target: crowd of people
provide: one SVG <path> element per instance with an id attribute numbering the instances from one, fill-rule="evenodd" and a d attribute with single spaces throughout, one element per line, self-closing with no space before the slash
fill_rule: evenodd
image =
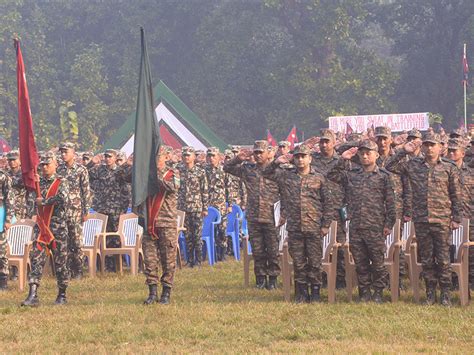
<path id="1" fill-rule="evenodd" d="M 381 126 L 347 137 L 327 129 L 292 148 L 289 142 L 283 141 L 273 148 L 264 140 L 256 141 L 251 149 L 234 146 L 224 152 L 213 146 L 202 152 L 187 146 L 177 151 L 162 144 L 156 160 L 158 194 L 147 199 L 148 215 L 139 217 L 144 231 L 142 242 L 146 281 L 150 292 L 144 304 L 169 304 L 176 266 L 178 210 L 185 212 L 185 237 L 189 268 L 202 263 L 202 223 L 211 205 L 220 212 L 223 221 L 217 226 L 216 249 L 217 260 L 224 261 L 232 252 L 226 232 L 226 217 L 235 203 L 245 210 L 253 256 L 256 288 L 271 290 L 277 288 L 280 271 L 278 229 L 284 224 L 288 233 L 288 245 L 294 268 L 295 302 L 320 302 L 320 290 L 324 283 L 321 266 L 322 256 L 322 236 L 327 234 L 332 221 L 337 221 L 337 242 L 346 242 L 346 221 L 350 220 L 350 248 L 356 267 L 360 302 L 382 302 L 382 293 L 387 281 L 387 271 L 384 265 L 385 237 L 391 232 L 396 220 L 413 221 L 426 290 L 426 304 L 437 303 L 437 288 L 441 289 L 439 303 L 449 307 L 452 284 L 449 247 L 451 230 L 458 228 L 463 218 L 468 218 L 473 224 L 474 177 L 474 136 L 457 129 L 448 135 L 441 129 L 437 134 L 432 128 L 423 134 L 415 129 L 393 136 L 390 128 Z M 82 251 L 82 226 L 91 209 L 108 216 L 107 231 L 117 231 L 119 216 L 130 208 L 133 158 L 115 149 L 107 149 L 103 154 L 95 155 L 91 152 L 77 153 L 73 143 L 67 141 L 54 150 L 41 152 L 37 178 L 40 188 L 40 195 L 26 189 L 22 179 L 19 151 L 10 151 L 0 162 L 0 198 L 6 213 L 4 230 L 0 235 L 0 290 L 7 290 L 9 278 L 16 278 L 15 269 L 10 270 L 6 256 L 6 232 L 14 221 L 38 216 L 43 226 L 35 226 L 35 239 L 30 256 L 31 270 L 28 276 L 29 293 L 22 306 L 35 306 L 39 304 L 38 291 L 48 251 L 52 251 L 58 287 L 57 304 L 67 304 L 66 292 L 70 279 L 82 278 L 84 262 Z M 336 288 L 345 288 L 344 253 L 340 250 L 338 256 Z M 470 247 L 469 282 L 474 287 L 474 250 Z M 107 247 L 120 247 L 119 238 L 107 238 Z M 280 220 L 275 223 L 274 206 L 280 200 Z M 108 258 L 106 262 L 108 271 L 115 271 L 114 258 Z M 474 241 L 474 228 L 470 228 L 470 240 Z M 159 298 L 157 289 L 160 282 L 163 288 Z M 406 274 L 402 259 L 400 274 Z"/>

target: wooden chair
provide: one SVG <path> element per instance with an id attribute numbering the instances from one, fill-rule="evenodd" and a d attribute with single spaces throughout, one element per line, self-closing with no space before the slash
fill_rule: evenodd
<path id="1" fill-rule="evenodd" d="M 82 234 L 83 234 L 83 253 L 87 258 L 88 262 L 88 266 L 90 277 L 96 277 L 96 268 L 97 260 L 100 260 L 100 240 L 99 235 L 106 232 L 106 228 L 107 224 L 108 216 L 103 214 L 97 213 L 92 214 L 88 214 L 86 221 L 84 222 Z"/>
<path id="2" fill-rule="evenodd" d="M 286 223 L 280 227 L 279 232 L 279 240 L 280 264 L 284 294 L 284 298 L 286 302 L 291 302 L 291 286 L 293 282 L 293 265 L 291 257 L 289 254 L 288 241 L 288 233 L 286 229 Z"/>
<path id="3" fill-rule="evenodd" d="M 412 283 L 411 274 L 412 274 L 411 269 L 413 268 L 411 259 L 410 254 L 411 243 L 414 242 L 415 235 L 414 230 L 414 226 L 413 222 L 405 222 L 403 228 L 401 235 L 401 250 L 404 256 L 404 259 L 407 265 L 407 272 L 410 283 Z"/>
<path id="4" fill-rule="evenodd" d="M 144 255 L 141 249 L 141 241 L 143 230 L 138 223 L 138 216 L 133 213 L 129 213 L 127 214 L 122 214 L 119 219 L 118 231 L 112 232 L 101 233 L 97 236 L 100 238 L 100 249 L 101 273 L 105 273 L 105 260 L 106 256 L 111 255 L 121 256 L 122 255 L 130 255 L 131 274 L 134 275 L 138 274 L 140 255 Z M 107 237 L 111 236 L 119 236 L 121 246 L 118 248 L 107 248 L 106 243 Z M 118 259 L 119 271 L 123 275 L 122 259 L 120 256 Z"/>
<path id="5" fill-rule="evenodd" d="M 460 227 L 452 232 L 452 244 L 455 248 L 455 254 L 454 261 L 451 265 L 452 271 L 456 273 L 458 277 L 459 287 L 459 293 L 461 306 L 467 306 L 469 302 L 469 263 L 468 259 L 470 246 L 474 246 L 474 242 L 469 241 L 469 219 L 464 218 Z"/>
<path id="6" fill-rule="evenodd" d="M 400 219 L 397 219 L 391 233 L 386 237 L 386 246 L 385 259 L 384 263 L 387 268 L 389 274 L 391 297 L 392 302 L 397 302 L 399 298 L 399 281 L 400 259 L 400 249 L 402 244 L 400 240 L 401 224 Z"/>
<path id="7" fill-rule="evenodd" d="M 179 268 L 181 269 L 182 267 L 182 260 L 181 249 L 179 245 L 179 237 L 182 232 L 187 231 L 184 227 L 185 216 L 185 212 L 183 211 L 178 210 L 177 213 L 177 263 Z"/>
<path id="8" fill-rule="evenodd" d="M 34 227 L 36 223 L 32 220 L 26 219 L 19 220 L 10 227 L 6 233 L 7 245 L 7 251 L 6 255 L 11 266 L 16 266 L 18 270 L 19 291 L 23 291 L 25 287 L 27 279 L 28 269 L 30 266 L 29 254 L 31 249 L 34 236 Z"/>
<path id="9" fill-rule="evenodd" d="M 349 303 L 352 301 L 353 292 L 353 288 L 358 284 L 355 263 L 351 252 L 350 251 L 350 235 L 349 231 L 350 227 L 350 221 L 346 221 L 346 241 L 343 246 L 344 252 L 345 275 L 346 285 L 346 290 Z"/>

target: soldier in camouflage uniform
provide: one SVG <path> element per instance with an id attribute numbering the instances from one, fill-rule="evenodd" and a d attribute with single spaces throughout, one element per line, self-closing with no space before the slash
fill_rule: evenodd
<path id="1" fill-rule="evenodd" d="M 178 209 L 186 212 L 184 226 L 186 229 L 185 235 L 188 255 L 188 265 L 192 267 L 201 263 L 202 259 L 202 219 L 207 216 L 208 202 L 208 188 L 206 174 L 202 168 L 195 164 L 195 151 L 193 147 L 186 146 L 182 148 L 182 164 L 179 165 L 180 185 L 178 196 Z"/>
<path id="2" fill-rule="evenodd" d="M 54 237 L 54 242 L 48 246 L 51 250 L 54 262 L 58 288 L 58 294 L 55 303 L 59 305 L 67 303 L 66 295 L 66 291 L 69 281 L 69 271 L 67 266 L 68 248 L 67 209 L 69 205 L 69 191 L 67 179 L 61 179 L 56 173 L 57 163 L 55 155 L 51 152 L 45 152 L 40 159 L 40 168 L 42 175 L 39 182 L 40 186 L 41 196 L 36 198 L 36 202 L 37 206 L 54 206 L 49 227 Z M 37 288 L 39 287 L 47 257 L 47 252 L 46 247 L 38 242 L 37 239 L 40 232 L 38 226 L 35 226 L 35 233 L 36 237 L 30 254 L 31 270 L 29 274 L 29 296 L 23 301 L 22 306 L 36 306 L 40 303 L 37 294 Z M 59 187 L 56 194 L 46 199 L 48 193 L 57 179 L 60 181 Z"/>
<path id="3" fill-rule="evenodd" d="M 107 229 L 108 232 L 114 232 L 118 230 L 118 226 L 119 218 L 122 212 L 123 206 L 122 191 L 120 186 L 124 183 L 121 172 L 116 163 L 117 151 L 113 149 L 107 149 L 104 153 L 105 164 L 95 165 L 98 159 L 94 158 L 87 165 L 90 183 L 94 186 L 94 195 L 93 208 L 96 212 L 104 214 L 108 216 Z M 107 237 L 107 247 L 115 248 L 120 246 L 120 241 L 119 236 Z M 107 269 L 115 270 L 114 257 L 106 257 Z"/>
<path id="4" fill-rule="evenodd" d="M 280 156 L 265 169 L 263 175 L 273 181 L 277 182 L 280 189 L 282 207 L 285 211 L 287 224 L 289 252 L 292 258 L 295 271 L 295 286 L 296 294 L 295 301 L 299 303 L 311 301 L 320 302 L 320 294 L 323 250 L 322 245 L 322 237 L 328 233 L 331 222 L 335 217 L 335 207 L 333 201 L 330 197 L 331 192 L 323 175 L 311 168 L 311 150 L 306 145 L 299 145 L 293 151 L 293 167 L 287 168 L 280 167 L 289 163 L 289 157 L 285 155 Z M 311 295 L 307 293 L 310 285 Z"/>
<path id="5" fill-rule="evenodd" d="M 240 206 L 242 210 L 246 210 L 247 199 L 247 195 L 244 183 L 242 181 L 239 177 L 226 173 L 225 178 L 226 180 L 225 185 L 228 186 L 228 192 L 230 204 L 236 204 Z M 235 155 L 230 151 L 226 149 L 225 155 L 224 164 L 230 161 Z"/>
<path id="6" fill-rule="evenodd" d="M 120 187 L 121 189 L 122 211 L 122 213 L 127 213 L 128 210 L 131 206 L 132 191 L 131 190 L 131 183 L 123 181 Z M 120 167 L 127 163 L 127 157 L 125 153 L 121 151 L 119 151 L 117 155 L 116 163 L 118 167 Z"/>
<path id="7" fill-rule="evenodd" d="M 90 196 L 89 175 L 87 169 L 82 165 L 75 162 L 75 147 L 73 142 L 65 142 L 60 145 L 60 151 L 63 163 L 59 164 L 56 174 L 60 177 L 68 181 L 69 193 L 69 200 L 70 204 L 67 209 L 68 249 L 68 266 L 72 278 L 81 278 L 83 270 L 82 233 L 82 227 L 90 208 Z"/>
<path id="8" fill-rule="evenodd" d="M 326 176 L 328 171 L 339 161 L 340 157 L 335 150 L 336 138 L 334 132 L 329 129 L 321 129 L 319 143 L 320 153 L 313 154 L 311 164 L 316 171 Z M 344 205 L 344 192 L 341 185 L 330 180 L 326 180 L 326 186 L 330 189 L 336 210 L 335 219 L 337 222 L 337 242 L 344 244 L 346 241 L 346 231 L 345 222 L 342 218 L 343 213 L 342 209 Z M 345 276 L 344 253 L 343 249 L 341 247 L 338 251 L 336 288 L 340 289 L 345 288 Z"/>
<path id="9" fill-rule="evenodd" d="M 7 282 L 9 273 L 8 264 L 8 259 L 6 256 L 7 243 L 6 234 L 6 230 L 10 227 L 11 221 L 14 215 L 14 207 L 16 202 L 14 199 L 14 194 L 12 193 L 11 180 L 9 176 L 5 172 L 0 170 L 0 204 L 5 210 L 5 218 L 3 230 L 0 230 L 0 291 L 7 290 Z"/>
<path id="10" fill-rule="evenodd" d="M 327 177 L 335 182 L 344 184 L 348 197 L 349 205 L 348 213 L 350 221 L 350 250 L 354 259 L 358 279 L 360 300 L 366 302 L 372 300 L 377 303 L 382 303 L 382 294 L 388 272 L 384 264 L 384 254 L 386 249 L 385 238 L 391 231 L 396 220 L 394 194 L 389 173 L 385 169 L 377 167 L 376 163 L 378 146 L 370 140 L 364 140 L 359 143 L 359 148 L 354 147 L 346 151 L 341 155 L 342 159 L 328 172 Z M 357 153 L 360 166 L 350 167 L 349 160 L 353 158 Z M 371 296 L 371 288 L 375 290 Z"/>
<path id="11" fill-rule="evenodd" d="M 225 183 L 229 181 L 225 177 L 226 175 L 220 162 L 219 149 L 215 147 L 209 147 L 207 150 L 207 164 L 205 167 L 206 177 L 207 175 L 209 205 L 218 209 L 221 215 L 221 222 L 217 227 L 216 249 L 217 251 L 217 260 L 221 261 L 225 260 L 225 256 L 227 249 L 227 237 L 226 233 L 227 225 L 227 213 L 231 211 L 231 204 L 229 198 L 229 187 Z"/>
<path id="12" fill-rule="evenodd" d="M 460 170 L 460 180 L 462 191 L 463 218 L 467 218 L 470 220 L 469 239 L 474 242 L 474 168 L 467 165 L 463 160 L 465 156 L 465 144 L 462 138 L 453 138 L 448 141 L 448 158 L 452 160 Z M 470 246 L 469 251 L 469 282 L 472 290 L 474 287 L 474 246 Z"/>
<path id="13" fill-rule="evenodd" d="M 278 144 L 278 149 L 275 154 L 275 158 L 277 158 L 280 156 L 285 155 L 289 153 L 291 149 L 291 145 L 289 141 L 280 141 Z"/>
<path id="14" fill-rule="evenodd" d="M 247 218 L 248 222 L 249 238 L 252 248 L 254 263 L 254 270 L 256 277 L 256 286 L 261 289 L 265 288 L 272 289 L 276 288 L 278 275 L 280 274 L 278 245 L 279 241 L 274 219 L 274 204 L 280 199 L 278 185 L 274 182 L 264 178 L 263 171 L 269 165 L 268 156 L 268 145 L 267 141 L 260 140 L 254 142 L 253 153 L 256 163 L 244 162 L 250 158 L 251 152 L 241 151 L 236 157 L 229 161 L 224 166 L 224 171 L 241 178 L 245 185 L 248 195 Z"/>
<path id="15" fill-rule="evenodd" d="M 8 164 L 10 169 L 7 172 L 11 179 L 12 185 L 12 193 L 13 193 L 15 202 L 14 211 L 15 218 L 18 220 L 22 219 L 31 218 L 34 213 L 34 193 L 30 193 L 27 191 L 23 182 L 20 160 L 19 153 L 18 149 L 8 152 L 7 156 Z"/>
<path id="16" fill-rule="evenodd" d="M 173 283 L 176 265 L 177 239 L 177 196 L 180 183 L 179 172 L 174 169 L 170 169 L 165 162 L 169 161 L 172 148 L 165 146 L 161 146 L 157 164 L 158 172 L 158 181 L 160 190 L 165 190 L 165 195 L 162 204 L 155 221 L 155 235 L 150 235 L 146 229 L 142 241 L 144 256 L 146 283 L 149 287 L 149 295 L 147 299 L 144 303 L 148 305 L 158 301 L 157 292 L 157 285 L 160 280 L 163 290 L 158 303 L 165 304 L 169 304 L 170 300 L 170 294 Z M 158 265 L 161 260 L 162 274 L 159 279 L 158 269 Z"/>
<path id="17" fill-rule="evenodd" d="M 438 283 L 441 289 L 441 304 L 447 306 L 451 305 L 450 298 L 451 278 L 449 246 L 450 242 L 450 231 L 459 227 L 462 215 L 462 190 L 459 178 L 459 170 L 454 163 L 440 158 L 441 148 L 439 135 L 432 133 L 427 133 L 423 139 L 423 157 L 414 158 L 408 161 L 403 161 L 403 157 L 408 153 L 412 153 L 416 149 L 416 145 L 410 142 L 406 144 L 402 150 L 395 155 L 396 159 L 391 160 L 387 165 L 387 169 L 395 173 L 407 175 L 409 182 L 407 186 L 411 191 L 406 194 L 409 203 L 412 207 L 416 236 L 426 287 L 427 299 L 426 303 L 430 305 L 436 303 L 436 287 Z"/>

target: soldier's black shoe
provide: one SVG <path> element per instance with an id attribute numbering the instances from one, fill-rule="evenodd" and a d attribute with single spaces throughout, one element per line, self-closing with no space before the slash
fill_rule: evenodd
<path id="1" fill-rule="evenodd" d="M 19 280 L 18 279 L 18 268 L 16 266 L 12 266 L 11 269 L 10 280 L 15 281 Z"/>
<path id="2" fill-rule="evenodd" d="M 426 291 L 426 297 L 425 305 L 431 305 L 435 304 L 437 300 L 436 295 L 436 289 L 434 288 L 428 288 Z"/>
<path id="3" fill-rule="evenodd" d="M 451 305 L 450 295 L 450 291 L 446 289 L 445 290 L 441 290 L 440 299 L 440 304 L 446 307 L 450 307 L 452 304 Z"/>
<path id="4" fill-rule="evenodd" d="M 320 286 L 318 285 L 311 285 L 311 291 L 310 302 L 321 302 L 320 293 Z"/>
<path id="5" fill-rule="evenodd" d="M 159 302 L 160 304 L 164 304 L 166 305 L 170 303 L 170 296 L 171 288 L 168 286 L 163 286 L 162 293 Z"/>
<path id="6" fill-rule="evenodd" d="M 267 285 L 267 289 L 269 290 L 273 290 L 277 288 L 277 276 L 269 276 L 268 284 Z"/>
<path id="7" fill-rule="evenodd" d="M 261 289 L 263 289 L 267 287 L 267 280 L 266 276 L 256 276 L 256 288 Z"/>
<path id="8" fill-rule="evenodd" d="M 308 291 L 308 285 L 305 283 L 295 283 L 295 303 L 308 303 L 310 298 Z"/>
<path id="9" fill-rule="evenodd" d="M 344 278 L 337 278 L 336 281 L 336 289 L 338 290 L 345 289 L 346 287 L 346 283 Z"/>
<path id="10" fill-rule="evenodd" d="M 37 295 L 37 291 L 38 285 L 34 284 L 30 284 L 29 287 L 29 293 L 27 297 L 21 304 L 21 306 L 35 307 L 39 305 L 39 299 Z"/>
<path id="11" fill-rule="evenodd" d="M 375 290 L 372 296 L 372 300 L 376 303 L 380 304 L 383 303 L 383 290 Z"/>
<path id="12" fill-rule="evenodd" d="M 66 288 L 61 288 L 58 290 L 58 294 L 56 299 L 55 302 L 56 305 L 63 305 L 67 304 L 66 292 Z"/>
<path id="13" fill-rule="evenodd" d="M 144 305 L 148 305 L 152 304 L 158 300 L 157 291 L 157 285 L 155 284 L 151 285 L 149 285 L 149 293 L 148 298 L 144 301 Z"/>
<path id="14" fill-rule="evenodd" d="M 7 280 L 7 276 L 1 276 L 0 279 L 0 291 L 6 291 L 8 288 Z"/>
<path id="15" fill-rule="evenodd" d="M 370 289 L 362 289 L 364 290 L 359 289 L 359 301 L 363 303 L 366 303 L 372 300 Z"/>

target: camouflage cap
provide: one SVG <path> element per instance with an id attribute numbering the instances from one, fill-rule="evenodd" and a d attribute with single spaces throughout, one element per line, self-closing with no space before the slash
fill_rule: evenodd
<path id="1" fill-rule="evenodd" d="M 409 137 L 422 138 L 422 134 L 421 133 L 418 129 L 414 128 L 414 129 L 409 130 L 407 134 L 407 137 Z"/>
<path id="2" fill-rule="evenodd" d="M 173 148 L 171 146 L 165 145 L 161 145 L 160 148 L 160 154 L 171 154 L 173 152 Z"/>
<path id="3" fill-rule="evenodd" d="M 238 153 L 240 151 L 241 147 L 237 145 L 232 145 L 231 147 L 231 151 L 234 153 Z"/>
<path id="4" fill-rule="evenodd" d="M 382 126 L 379 126 L 375 127 L 375 136 L 378 137 L 387 137 L 387 138 L 391 137 L 391 131 L 390 127 Z"/>
<path id="5" fill-rule="evenodd" d="M 67 149 L 75 149 L 75 144 L 72 142 L 62 142 L 59 147 L 60 150 Z"/>
<path id="6" fill-rule="evenodd" d="M 92 158 L 94 156 L 93 152 L 87 151 L 89 152 L 84 152 L 82 155 L 83 160 L 85 158 Z"/>
<path id="7" fill-rule="evenodd" d="M 207 150 L 207 155 L 219 155 L 220 153 L 219 149 L 216 147 L 209 147 Z"/>
<path id="8" fill-rule="evenodd" d="M 423 137 L 423 143 L 427 142 L 434 143 L 439 143 L 441 142 L 439 134 L 433 133 L 426 133 Z"/>
<path id="9" fill-rule="evenodd" d="M 253 151 L 262 151 L 262 152 L 268 149 L 268 142 L 265 140 L 256 140 L 253 146 Z"/>
<path id="10" fill-rule="evenodd" d="M 458 128 L 459 129 L 454 129 L 454 130 L 450 132 L 449 138 L 456 138 L 463 137 L 464 135 L 464 131 L 462 129 Z"/>
<path id="11" fill-rule="evenodd" d="M 118 151 L 117 155 L 117 159 L 122 160 L 126 160 L 127 158 L 126 153 L 122 151 Z"/>
<path id="12" fill-rule="evenodd" d="M 288 141 L 280 141 L 278 144 L 279 147 L 290 147 L 291 145 L 292 144 Z"/>
<path id="13" fill-rule="evenodd" d="M 310 155 L 312 152 L 310 148 L 306 145 L 305 144 L 301 144 L 297 146 L 296 146 L 293 151 L 293 155 Z"/>
<path id="14" fill-rule="evenodd" d="M 360 141 L 359 145 L 358 146 L 359 149 L 367 149 L 371 150 L 378 151 L 378 147 L 376 143 L 371 140 L 367 139 Z"/>
<path id="15" fill-rule="evenodd" d="M 319 138 L 321 139 L 325 139 L 335 141 L 336 139 L 336 137 L 334 131 L 330 129 L 321 129 Z"/>
<path id="16" fill-rule="evenodd" d="M 462 138 L 450 138 L 448 142 L 448 149 L 465 149 L 465 143 Z"/>
<path id="17" fill-rule="evenodd" d="M 19 158 L 20 157 L 19 150 L 12 150 L 6 154 L 6 158 L 9 160 L 15 160 Z"/>
<path id="18" fill-rule="evenodd" d="M 188 146 L 183 146 L 181 150 L 182 154 L 185 155 L 189 155 L 194 154 L 196 153 L 194 147 Z"/>
<path id="19" fill-rule="evenodd" d="M 106 151 L 105 149 L 104 155 L 112 155 L 117 156 L 118 152 L 117 150 L 113 149 L 107 149 Z"/>
<path id="20" fill-rule="evenodd" d="M 361 135 L 360 133 L 353 133 L 348 137 L 348 141 L 360 141 L 362 136 Z"/>
<path id="21" fill-rule="evenodd" d="M 224 152 L 225 157 L 227 158 L 227 157 L 231 158 L 235 155 L 234 154 L 230 149 L 226 149 Z"/>
<path id="22" fill-rule="evenodd" d="M 444 145 L 448 144 L 449 139 L 450 138 L 446 135 L 441 136 L 440 134 L 440 143 Z"/>
<path id="23" fill-rule="evenodd" d="M 40 161 L 39 163 L 40 165 L 44 164 L 48 164 L 56 160 L 56 157 L 54 153 L 50 151 L 46 152 L 43 152 L 40 157 Z"/>

